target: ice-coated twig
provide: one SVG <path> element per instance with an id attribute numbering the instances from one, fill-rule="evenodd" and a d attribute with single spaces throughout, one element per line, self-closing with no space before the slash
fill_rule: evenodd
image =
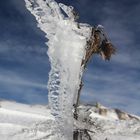
<path id="1" fill-rule="evenodd" d="M 73 104 L 75 104 L 79 87 L 81 80 L 83 69 L 81 66 L 82 60 L 84 59 L 86 52 L 86 46 L 91 34 L 91 27 L 86 24 L 79 24 L 75 21 L 77 15 L 74 10 L 73 7 L 62 4 L 57 3 L 53 0 L 25 0 L 27 9 L 34 15 L 38 23 L 38 27 L 44 32 L 46 33 L 46 38 L 50 41 L 46 42 L 49 48 L 48 50 L 48 54 L 51 64 L 51 70 L 49 74 L 48 90 L 49 92 L 49 102 L 51 109 L 52 113 L 55 117 L 56 121 L 56 125 L 55 130 L 58 135 L 57 138 L 58 139 L 59 135 L 61 140 L 73 140 Z"/>
<path id="2" fill-rule="evenodd" d="M 105 59 L 109 59 L 113 50 L 111 45 L 103 34 L 100 25 L 96 29 L 87 24 L 80 23 L 76 23 L 77 15 L 72 6 L 67 6 L 61 3 L 58 4 L 55 0 L 25 0 L 27 9 L 34 15 L 37 21 L 39 28 L 45 33 L 48 40 L 46 43 L 48 47 L 48 54 L 51 65 L 51 70 L 49 74 L 48 91 L 49 104 L 51 108 L 51 111 L 55 118 L 56 122 L 56 126 L 53 127 L 56 134 L 55 140 L 61 139 L 62 140 L 73 140 L 73 106 L 75 103 L 75 111 L 77 107 L 82 86 L 82 79 L 83 71 L 85 67 L 91 56 L 95 53 L 100 53 Z"/>

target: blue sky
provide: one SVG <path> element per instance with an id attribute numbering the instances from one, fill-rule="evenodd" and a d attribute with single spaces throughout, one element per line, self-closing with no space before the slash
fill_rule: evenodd
<path id="1" fill-rule="evenodd" d="M 85 84 L 82 92 L 81 101 L 88 103 L 94 103 L 98 101 L 108 107 L 119 108 L 128 112 L 140 115 L 140 64 L 140 41 L 139 37 L 140 29 L 140 0 L 117 0 L 119 1 L 111 0 L 57 0 L 58 2 L 62 2 L 69 5 L 73 5 L 79 13 L 80 17 L 79 21 L 88 23 L 92 25 L 102 24 L 104 27 L 110 39 L 117 49 L 117 54 L 113 56 L 111 61 L 102 61 L 100 57 L 96 55 L 92 58 L 84 74 L 84 82 Z M 48 73 L 50 69 L 49 61 L 46 53 L 47 49 L 45 45 L 46 40 L 43 33 L 37 26 L 35 18 L 26 10 L 24 0 L 16 0 L 8 1 L 1 0 L 0 3 L 0 99 L 13 100 L 19 102 L 31 104 L 47 104 L 47 89 Z"/>

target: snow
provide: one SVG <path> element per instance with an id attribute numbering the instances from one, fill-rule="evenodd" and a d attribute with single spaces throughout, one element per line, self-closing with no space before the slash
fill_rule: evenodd
<path id="1" fill-rule="evenodd" d="M 99 135 L 95 137 L 94 140 L 139 140 L 140 138 L 140 136 L 135 136 L 135 137 L 130 135 L 129 137 L 129 134 L 126 138 L 126 136 L 118 135 L 120 136 L 116 135 L 105 135 L 101 136 L 103 135 Z"/>
<path id="2" fill-rule="evenodd" d="M 51 115 L 50 110 L 46 109 L 49 107 L 45 106 L 38 105 L 34 106 L 31 106 L 23 104 L 21 104 L 13 102 L 5 101 L 1 101 L 0 104 L 0 139 L 5 140 L 26 140 L 24 139 L 30 140 L 34 138 L 34 137 L 36 138 L 41 136 L 44 135 L 46 136 L 49 131 L 47 133 L 36 129 L 43 123 L 44 125 L 47 121 L 48 124 L 54 120 L 53 116 Z M 46 128 L 47 130 L 47 127 Z"/>
<path id="3" fill-rule="evenodd" d="M 108 112 L 106 116 L 102 116 L 94 112 L 93 111 L 90 115 L 90 117 L 93 117 L 103 119 L 114 120 L 118 120 L 119 119 L 117 115 L 114 111 L 110 111 L 109 114 Z"/>
<path id="4" fill-rule="evenodd" d="M 136 116 L 133 117 L 135 118 L 126 118 L 126 120 L 119 120 L 117 112 L 116 113 L 114 109 L 109 109 L 105 107 L 101 106 L 102 107 L 89 106 L 85 106 L 81 105 L 79 108 L 79 112 L 78 112 L 80 116 L 78 121 L 80 121 L 77 124 L 76 123 L 77 127 L 81 129 L 81 128 L 88 129 L 90 135 L 93 140 L 106 140 L 104 139 L 111 140 L 125 140 L 123 139 L 132 140 L 139 140 L 140 136 L 140 117 Z M 98 110 L 100 109 L 106 109 L 107 113 L 106 115 L 101 115 Z M 125 113 L 129 116 L 130 114 Z"/>
<path id="5" fill-rule="evenodd" d="M 6 101 L 2 101 L 1 103 L 0 101 L 0 106 L 2 106 L 3 108 L 0 107 L 1 111 L 2 109 L 4 110 L 10 110 L 8 111 L 13 110 L 18 112 L 14 113 L 17 115 L 16 113 L 20 112 L 21 108 L 22 108 L 23 111 L 24 109 L 24 114 L 28 114 L 27 115 L 31 113 L 36 114 L 37 117 L 37 115 L 41 116 L 39 115 L 44 116 L 45 116 L 46 119 L 46 114 L 50 114 L 50 110 L 45 109 L 49 107 L 47 106 L 37 105 L 31 106 L 33 105 L 28 106 L 30 105 L 18 103 L 13 101 L 13 102 Z M 47 116 L 50 117 L 52 120 L 52 116 Z M 33 109 L 35 106 L 35 110 Z"/>
<path id="6" fill-rule="evenodd" d="M 52 126 L 54 125 L 54 118 L 51 114 L 50 110 L 48 106 L 36 105 L 27 105 L 14 102 L 6 101 L 1 101 L 0 104 L 1 105 L 0 110 L 0 139 L 5 140 L 49 140 L 58 139 L 57 135 L 54 133 L 51 127 Z M 132 140 L 139 140 L 140 136 L 140 118 L 138 117 L 137 117 L 139 120 L 135 119 L 125 120 L 120 120 L 112 117 L 112 118 L 107 116 L 103 116 L 96 112 L 97 108 L 93 106 L 80 106 L 79 111 L 79 119 L 77 123 L 78 123 L 80 129 L 85 128 L 89 130 L 89 133 L 92 139 L 93 140 L 105 140 L 107 137 L 107 140 L 125 140 L 123 139 Z M 106 108 L 109 115 L 113 110 L 114 109 L 110 109 Z M 84 127 L 81 126 L 83 125 Z"/>
<path id="7" fill-rule="evenodd" d="M 75 21 L 75 13 L 72 6 L 67 6 L 63 4 L 59 4 L 52 0 L 25 0 L 27 9 L 35 16 L 38 23 L 38 27 L 44 32 L 46 33 L 46 38 L 48 39 L 47 46 L 49 47 L 48 51 L 48 55 L 50 60 L 51 66 L 51 70 L 49 74 L 48 90 L 49 92 L 49 104 L 51 108 L 52 113 L 55 117 L 56 122 L 56 126 L 54 132 L 55 130 L 57 134 L 61 133 L 56 137 L 60 137 L 63 140 L 73 140 L 73 105 L 75 104 L 82 75 L 83 71 L 83 67 L 81 65 L 83 60 L 85 56 L 85 51 L 87 46 L 87 42 L 91 35 L 91 27 L 86 24 L 80 24 Z"/>

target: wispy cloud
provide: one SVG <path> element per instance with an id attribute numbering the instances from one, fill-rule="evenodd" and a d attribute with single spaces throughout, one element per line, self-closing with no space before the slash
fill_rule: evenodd
<path id="1" fill-rule="evenodd" d="M 121 108 L 127 111 L 135 113 L 140 113 L 139 109 L 134 108 L 134 110 L 132 110 L 132 106 L 138 106 L 140 105 L 139 100 L 140 96 L 140 92 L 139 79 L 140 77 L 135 70 L 136 69 L 130 70 L 129 70 L 118 68 L 116 66 L 116 69 L 112 68 L 114 70 L 110 71 L 109 71 L 104 68 L 102 69 L 96 68 L 96 65 L 93 65 L 95 66 L 91 68 L 91 66 L 85 75 L 84 82 L 85 80 L 85 85 L 82 92 L 82 98 L 80 98 L 86 102 L 93 102 L 98 101 L 105 105 L 112 107 L 116 107 Z M 131 107 L 131 111 L 130 109 Z"/>
<path id="2" fill-rule="evenodd" d="M 49 60 L 46 53 L 47 49 L 45 44 L 46 40 L 45 35 L 37 28 L 37 24 L 34 18 L 25 7 L 24 1 L 20 0 L 14 0 L 7 3 L 1 1 L 0 4 L 1 8 L 0 13 L 1 17 L 0 28 L 1 33 L 0 44 L 0 98 L 12 99 L 26 103 L 47 103 L 47 84 L 49 67 Z"/>
<path id="3" fill-rule="evenodd" d="M 129 96 L 123 96 L 120 94 L 116 93 L 112 93 L 112 90 L 108 90 L 106 94 L 105 92 L 104 94 L 99 92 L 98 90 L 98 92 L 95 90 L 88 89 L 84 89 L 83 92 L 85 94 L 82 94 L 82 98 L 81 100 L 87 103 L 94 104 L 92 103 L 99 102 L 104 105 L 110 108 L 118 108 L 130 113 L 133 113 L 139 115 L 140 113 L 139 108 L 138 110 L 139 102 L 139 98 L 133 98 Z"/>
<path id="4" fill-rule="evenodd" d="M 22 77 L 17 76 L 13 75 L 0 75 L 0 83 L 7 85 L 7 89 L 9 84 L 12 85 L 20 86 L 29 87 L 42 88 L 47 89 L 45 84 L 37 83 L 36 83 L 33 81 L 29 81 L 26 79 L 25 79 Z"/>
<path id="5" fill-rule="evenodd" d="M 34 46 L 25 45 L 18 42 L 15 42 L 11 37 L 11 40 L 7 41 L 0 41 L 0 49 L 1 59 L 6 60 L 16 61 L 23 62 L 34 61 L 42 63 L 48 63 L 48 58 L 46 53 L 47 51 L 47 46 L 42 46 L 44 47 L 39 46 L 38 44 Z"/>
<path id="6" fill-rule="evenodd" d="M 21 75 L 22 74 L 17 73 L 17 71 L 6 70 L 4 69 L 0 69 L 0 98 L 8 99 L 9 100 L 15 100 L 21 102 L 32 104 L 46 104 L 48 102 L 47 95 L 47 80 L 45 81 L 38 79 L 33 78 L 29 76 L 25 73 Z"/>
<path id="7" fill-rule="evenodd" d="M 22 76 L 24 75 L 17 74 L 19 73 L 13 71 L 7 70 L 3 69 L 5 70 L 0 69 L 0 82 L 2 85 L 6 85 L 8 89 L 9 84 L 10 85 L 21 86 L 27 87 L 40 88 L 47 89 L 46 84 L 47 83 L 42 83 L 44 82 L 40 83 L 38 81 L 38 83 L 29 78 L 25 77 Z"/>

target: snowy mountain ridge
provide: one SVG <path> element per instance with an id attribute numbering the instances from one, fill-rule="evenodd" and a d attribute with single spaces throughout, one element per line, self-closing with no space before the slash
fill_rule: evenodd
<path id="1" fill-rule="evenodd" d="M 51 115 L 50 110 L 48 106 L 38 105 L 30 105 L 22 104 L 14 102 L 6 101 L 1 101 L 0 104 L 0 139 L 5 140 L 50 140 L 57 135 L 53 133 L 52 129 L 54 121 L 54 117 Z M 86 129 L 92 139 L 93 140 L 125 140 L 123 139 L 132 140 L 139 140 L 140 136 L 140 117 L 133 115 L 131 115 L 120 110 L 116 109 L 109 109 L 105 107 L 98 104 L 94 106 L 84 105 L 80 105 L 78 109 L 79 117 L 78 121 L 75 121 L 75 127 L 79 127 L 77 128 L 82 130 Z M 86 140 L 86 137 L 83 135 L 81 140 Z"/>

